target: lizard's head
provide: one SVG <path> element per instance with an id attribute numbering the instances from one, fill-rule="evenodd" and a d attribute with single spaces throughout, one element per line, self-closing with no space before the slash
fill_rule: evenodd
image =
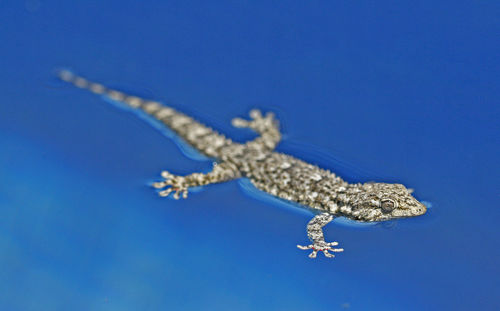
<path id="1" fill-rule="evenodd" d="M 411 195 L 412 191 L 408 189 L 403 185 L 399 184 L 375 183 L 366 183 L 361 186 L 363 191 L 359 192 L 351 203 L 351 210 L 349 214 L 350 217 L 361 221 L 383 221 L 397 218 L 418 216 L 426 213 L 426 206 L 421 203 Z"/>

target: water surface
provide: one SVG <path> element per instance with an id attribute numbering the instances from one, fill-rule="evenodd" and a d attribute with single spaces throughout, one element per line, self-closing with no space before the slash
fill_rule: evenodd
<path id="1" fill-rule="evenodd" d="M 499 250 L 498 92 L 494 89 L 499 63 L 495 50 L 498 3 L 423 2 L 407 4 L 388 2 L 291 2 L 281 5 L 264 2 L 147 2 L 108 1 L 104 4 L 6 1 L 0 2 L 0 37 L 5 48 L 0 52 L 0 272 L 0 310 L 383 310 L 498 310 Z M 116 88 L 169 103 L 240 142 L 254 137 L 251 132 L 230 127 L 231 117 L 245 115 L 253 106 L 276 112 L 286 137 L 278 149 L 330 169 L 352 182 L 377 181 L 401 182 L 414 189 L 417 197 L 433 204 L 425 216 L 372 226 L 358 226 L 338 220 L 326 227 L 327 240 L 338 240 L 345 251 L 332 260 L 320 255 L 313 261 L 295 245 L 307 243 L 305 228 L 313 214 L 244 190 L 237 181 L 210 186 L 181 201 L 158 198 L 149 186 L 164 168 L 181 175 L 210 169 L 211 162 L 187 158 L 174 141 L 132 113 L 121 110 L 96 96 L 57 82 L 52 75 L 54 69 L 64 66 Z"/>

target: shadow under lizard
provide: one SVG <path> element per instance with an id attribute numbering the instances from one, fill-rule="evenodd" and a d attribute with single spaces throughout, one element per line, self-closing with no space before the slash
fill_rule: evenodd
<path id="1" fill-rule="evenodd" d="M 59 78 L 76 86 L 124 103 L 131 108 L 140 109 L 165 125 L 202 154 L 216 160 L 211 172 L 205 174 L 195 173 L 185 176 L 177 176 L 166 171 L 160 172 L 164 180 L 153 184 L 159 191 L 159 195 L 164 197 L 170 195 L 177 199 L 187 197 L 189 188 L 227 181 L 243 177 L 247 178 L 259 189 L 279 198 L 295 202 L 311 209 L 317 214 L 307 225 L 308 238 L 312 243 L 306 246 L 296 245 L 301 250 L 312 249 L 309 257 L 315 258 L 318 251 L 322 251 L 326 257 L 335 257 L 330 252 L 342 252 L 343 248 L 336 248 L 337 242 L 329 242 L 324 241 L 323 227 L 336 217 L 343 216 L 354 220 L 366 222 L 383 221 L 397 218 L 417 216 L 426 213 L 426 207 L 412 196 L 412 191 L 400 184 L 378 183 L 348 183 L 330 171 L 305 162 L 292 156 L 274 151 L 281 138 L 278 122 L 272 113 L 267 113 L 264 117 L 259 110 L 250 110 L 250 120 L 236 118 L 231 121 L 235 127 L 249 128 L 260 134 L 257 138 L 243 144 L 234 142 L 209 127 L 170 107 L 165 106 L 158 102 L 131 96 L 78 76 L 67 70 L 58 71 Z"/>

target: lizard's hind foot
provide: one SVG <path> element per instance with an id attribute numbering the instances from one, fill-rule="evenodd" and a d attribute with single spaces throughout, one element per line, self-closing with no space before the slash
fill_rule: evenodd
<path id="1" fill-rule="evenodd" d="M 173 196 L 176 199 L 183 198 L 187 198 L 188 192 L 188 186 L 185 177 L 175 175 L 171 174 L 167 171 L 162 171 L 161 175 L 166 180 L 162 181 L 153 183 L 153 187 L 157 189 L 165 189 L 158 192 L 161 197 L 167 197 L 170 193 L 174 193 Z"/>
<path id="2" fill-rule="evenodd" d="M 239 128 L 248 128 L 252 129 L 258 133 L 262 133 L 268 130 L 273 129 L 277 129 L 278 125 L 278 121 L 275 118 L 273 113 L 269 112 L 264 117 L 261 112 L 261 111 L 257 109 L 253 109 L 249 113 L 251 120 L 247 120 L 240 118 L 232 118 L 232 125 Z"/>
<path id="3" fill-rule="evenodd" d="M 153 187 L 157 189 L 164 189 L 158 192 L 160 196 L 165 197 L 174 192 L 173 198 L 177 199 L 181 198 L 187 198 L 189 188 L 197 187 L 231 180 L 240 177 L 240 174 L 235 165 L 229 162 L 223 162 L 219 164 L 215 163 L 211 172 L 207 173 L 194 173 L 184 176 L 173 175 L 167 171 L 163 171 L 160 175 L 166 180 L 153 183 Z"/>

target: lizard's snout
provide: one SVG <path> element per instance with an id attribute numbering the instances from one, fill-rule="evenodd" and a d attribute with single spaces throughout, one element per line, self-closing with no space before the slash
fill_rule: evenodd
<path id="1" fill-rule="evenodd" d="M 422 215 L 426 213 L 427 212 L 427 208 L 424 204 L 419 202 L 417 208 L 415 210 L 416 216 Z"/>

